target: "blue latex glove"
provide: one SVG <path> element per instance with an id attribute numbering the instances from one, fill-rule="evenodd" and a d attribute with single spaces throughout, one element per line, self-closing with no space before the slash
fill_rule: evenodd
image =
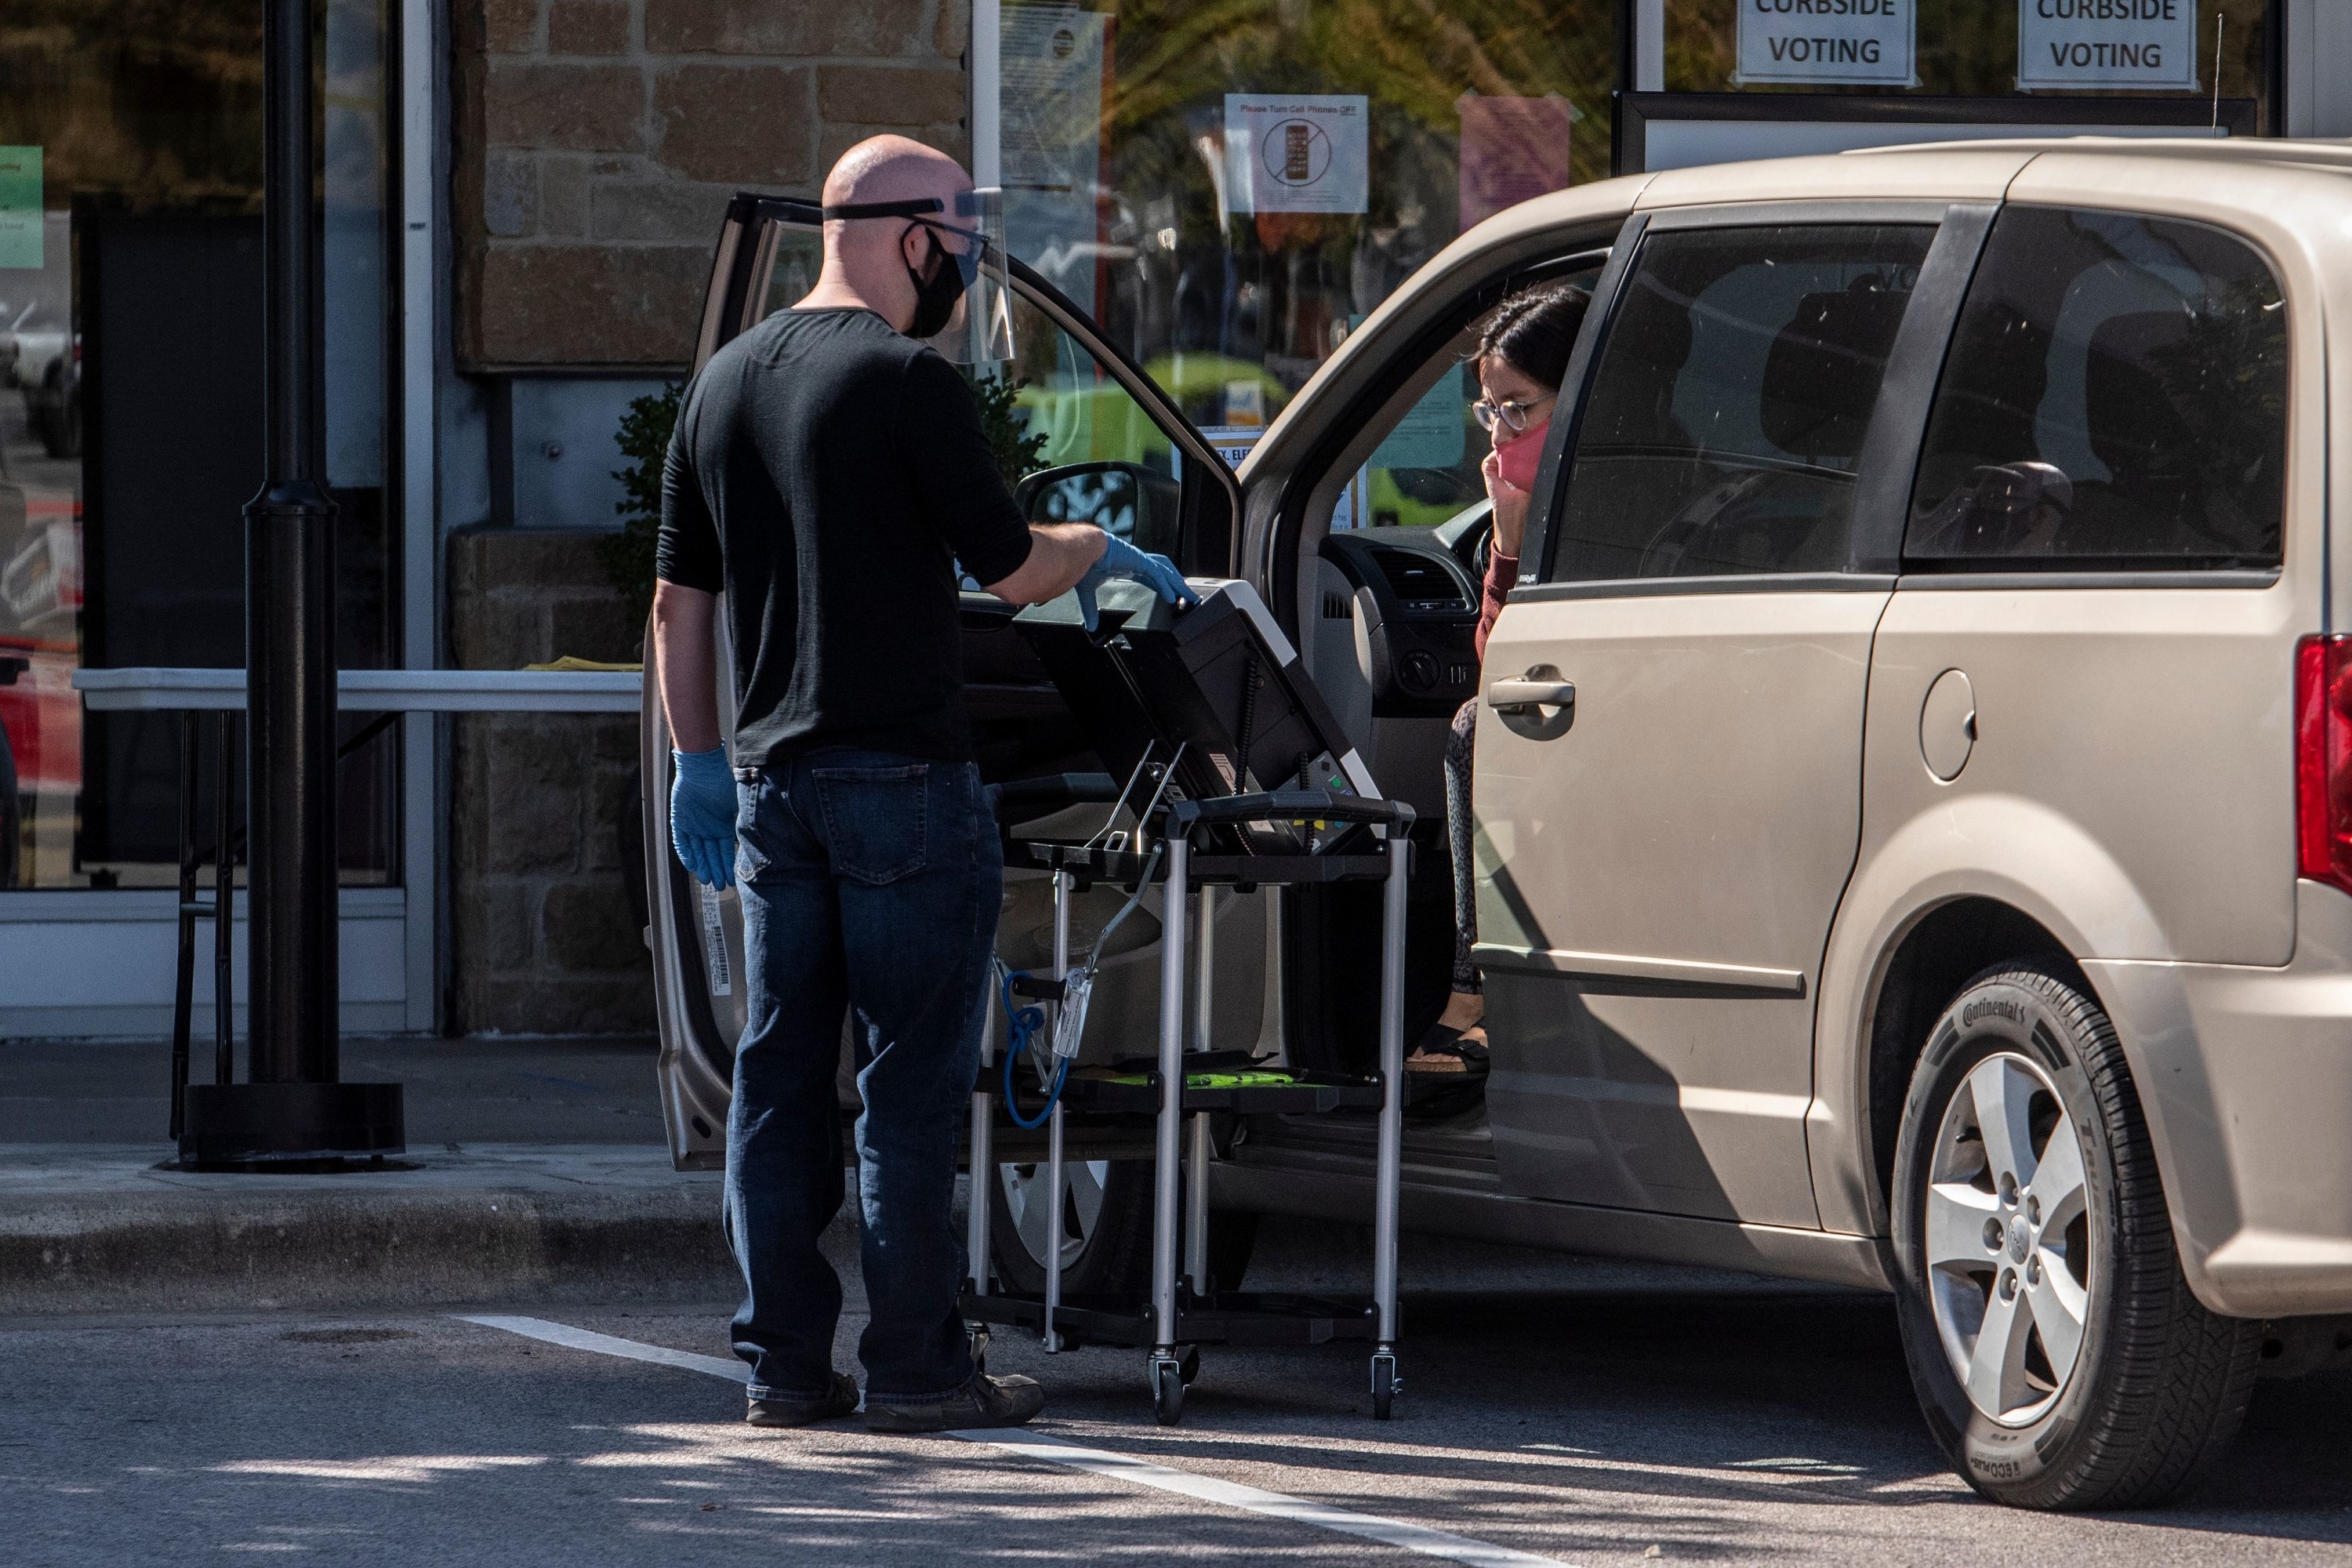
<path id="1" fill-rule="evenodd" d="M 698 882 L 719 889 L 733 886 L 738 805 L 737 785 L 723 746 L 691 754 L 673 751 L 674 776 L 670 797 L 670 826 L 674 853 Z"/>
<path id="2" fill-rule="evenodd" d="M 1104 553 L 1076 585 L 1076 592 L 1086 627 L 1090 633 L 1097 628 L 1098 614 L 1095 595 L 1103 582 L 1111 577 L 1122 577 L 1150 585 L 1164 602 L 1191 604 L 1199 602 L 1180 571 L 1168 557 L 1140 551 L 1124 540 L 1110 535 Z"/>

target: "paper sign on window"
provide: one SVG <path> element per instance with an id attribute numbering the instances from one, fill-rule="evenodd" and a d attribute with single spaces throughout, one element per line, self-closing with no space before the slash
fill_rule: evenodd
<path id="1" fill-rule="evenodd" d="M 0 146 L 0 268 L 40 269 L 44 265 L 43 242 L 43 153 L 40 146 Z"/>
<path id="2" fill-rule="evenodd" d="M 2018 85 L 2021 89 L 2120 88 L 2193 89 L 2200 85 L 2197 66 L 2199 7 L 2195 0 L 2020 0 Z"/>
<path id="3" fill-rule="evenodd" d="M 1463 462 L 1466 450 L 1467 404 L 1473 388 L 1467 366 L 1450 367 L 1381 441 L 1369 463 L 1370 468 L 1451 468 Z"/>
<path id="4" fill-rule="evenodd" d="M 1914 51 L 1916 15 L 1914 0 L 1738 0 L 1738 81 L 1909 87 L 1915 85 Z"/>
<path id="5" fill-rule="evenodd" d="M 1098 225 L 1103 95 L 1111 16 L 1066 5 L 1008 4 L 1001 10 L 1001 160 L 1008 243 L 1013 253 L 1034 266 L 1086 311 L 1094 312 L 1100 252 Z"/>
<path id="6" fill-rule="evenodd" d="M 1579 113 L 1567 100 L 1558 97 L 1516 97 L 1465 94 L 1456 103 L 1461 128 L 1459 177 L 1460 225 L 1464 229 L 1519 202 L 1568 186 L 1571 182 L 1571 131 Z"/>
<path id="7" fill-rule="evenodd" d="M 1225 210 L 1230 213 L 1361 214 L 1367 211 L 1369 182 L 1368 98 L 1360 95 L 1226 94 L 1225 99 Z"/>

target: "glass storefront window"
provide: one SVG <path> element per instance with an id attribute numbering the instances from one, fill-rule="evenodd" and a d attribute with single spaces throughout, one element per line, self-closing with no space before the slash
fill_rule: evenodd
<path id="1" fill-rule="evenodd" d="M 261 12 L 248 3 L 190 0 L 162 8 L 128 0 L 13 0 L 0 48 L 0 889 L 167 886 L 173 880 L 181 724 L 173 714 L 85 714 L 69 683 L 76 667 L 243 665 L 243 508 L 262 482 Z M 339 658 L 352 668 L 393 662 L 394 555 L 384 501 L 383 0 L 332 0 L 325 6 L 328 472 L 340 509 Z M 341 858 L 346 881 L 394 881 L 396 730 L 348 758 L 341 773 Z"/>
<path id="2" fill-rule="evenodd" d="M 1439 7 L 1381 0 L 1286 0 L 1205 7 L 1175 0 L 1102 0 L 1084 5 L 1008 2 L 1001 7 L 1001 162 L 1010 247 L 1096 318 L 1226 452 L 1242 452 L 1352 329 L 1412 270 L 1477 220 L 1530 195 L 1608 174 L 1616 8 L 1606 0 L 1462 0 Z M 1391 479 L 1372 496 L 1364 521 L 1421 516 Z M 1419 438 L 1452 442 L 1433 417 Z M 1446 419 L 1461 418 L 1454 387 Z"/>

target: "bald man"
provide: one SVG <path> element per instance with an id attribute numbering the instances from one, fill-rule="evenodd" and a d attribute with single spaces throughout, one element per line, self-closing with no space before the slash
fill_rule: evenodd
<path id="1" fill-rule="evenodd" d="M 1044 1406 L 1034 1380 L 977 1373 L 957 1307 L 964 1265 L 950 1214 L 962 1109 L 973 1084 L 1002 889 L 1001 844 L 961 711 L 957 567 L 1008 603 L 1039 603 L 1115 574 L 1149 582 L 1171 598 L 1187 593 L 1174 566 L 1085 524 L 1029 525 L 1005 489 L 964 379 L 921 341 L 949 325 L 979 256 L 980 238 L 954 215 L 969 180 L 945 155 L 895 135 L 852 147 L 825 181 L 824 264 L 814 290 L 721 348 L 688 390 L 667 458 L 653 623 L 661 692 L 674 743 L 673 843 L 683 864 L 708 886 L 741 880 L 750 1016 L 736 1058 L 724 1209 L 748 1294 L 733 1322 L 735 1350 L 751 1363 L 749 1421 L 790 1427 L 849 1415 L 859 1390 L 831 1361 L 842 1290 L 817 1242 L 845 1197 L 835 1073 L 845 1008 L 858 1042 L 864 1109 L 856 1127 L 869 1321 L 859 1343 L 868 1428 L 922 1431 L 1021 1424 Z M 740 694 L 730 761 L 716 722 L 714 617 L 724 593 Z"/>

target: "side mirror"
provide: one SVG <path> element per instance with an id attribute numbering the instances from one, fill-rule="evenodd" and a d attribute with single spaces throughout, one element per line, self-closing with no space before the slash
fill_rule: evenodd
<path id="1" fill-rule="evenodd" d="M 1014 500 L 1032 523 L 1085 522 L 1093 524 L 1148 552 L 1175 556 L 1181 542 L 1181 488 L 1174 479 L 1139 464 L 1120 461 L 1092 461 L 1045 469 L 1024 478 L 1014 489 Z"/>

